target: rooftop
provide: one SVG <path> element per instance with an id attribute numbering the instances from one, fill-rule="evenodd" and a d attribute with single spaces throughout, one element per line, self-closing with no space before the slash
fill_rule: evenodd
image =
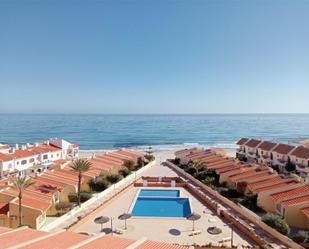
<path id="1" fill-rule="evenodd" d="M 250 140 L 248 139 L 250 138 L 242 138 L 235 144 L 239 145 L 243 145 Z"/>
<path id="2" fill-rule="evenodd" d="M 309 194 L 309 186 L 307 185 L 303 185 L 305 186 L 298 187 L 294 189 L 280 192 L 275 194 L 271 195 L 272 199 L 277 200 L 287 197 L 291 197 L 303 194 Z"/>
<path id="3" fill-rule="evenodd" d="M 283 155 L 290 153 L 295 147 L 295 146 L 287 144 L 278 144 L 273 150 L 273 151 L 278 153 L 281 154 L 285 154 Z"/>
<path id="4" fill-rule="evenodd" d="M 258 148 L 263 150 L 268 151 L 272 150 L 277 144 L 277 143 L 266 141 L 262 142 L 258 147 Z"/>
<path id="5" fill-rule="evenodd" d="M 248 147 L 255 148 L 263 141 L 255 139 L 250 139 L 245 145 Z"/>
<path id="6" fill-rule="evenodd" d="M 299 158 L 305 159 L 309 159 L 309 148 L 303 147 L 304 146 L 300 146 L 298 147 L 293 151 L 291 155 L 295 156 Z"/>
<path id="7" fill-rule="evenodd" d="M 282 207 L 283 206 L 287 206 L 294 205 L 301 203 L 308 202 L 308 206 L 309 204 L 309 195 L 305 196 L 303 196 L 294 198 L 287 200 L 281 202 Z"/>

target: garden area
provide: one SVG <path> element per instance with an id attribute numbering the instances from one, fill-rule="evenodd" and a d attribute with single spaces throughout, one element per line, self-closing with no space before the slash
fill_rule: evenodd
<path id="1" fill-rule="evenodd" d="M 275 229 L 279 232 L 292 238 L 295 242 L 303 244 L 305 243 L 309 243 L 309 232 L 304 230 L 291 229 L 287 223 L 284 218 L 277 214 L 271 213 L 267 213 L 261 208 L 257 204 L 257 195 L 251 192 L 244 194 L 247 186 L 247 182 L 240 182 L 235 189 L 228 188 L 225 183 L 221 184 L 219 182 L 219 177 L 214 170 L 207 169 L 205 162 L 199 160 L 195 161 L 190 161 L 186 164 L 181 164 L 179 159 L 175 158 L 172 162 L 189 174 L 206 185 L 218 192 L 223 196 L 244 207 L 250 210 L 261 217 L 263 222 Z"/>
<path id="2" fill-rule="evenodd" d="M 138 158 L 137 163 L 131 160 L 128 160 L 124 162 L 123 166 L 119 168 L 116 172 L 108 172 L 103 171 L 98 177 L 92 178 L 88 181 L 89 191 L 83 191 L 81 190 L 79 194 L 80 198 L 80 203 L 83 203 L 87 201 L 92 197 L 94 193 L 100 193 L 129 175 L 133 172 L 145 166 L 146 162 L 141 158 Z M 68 195 L 69 202 L 65 202 L 57 203 L 55 207 L 57 212 L 55 216 L 59 217 L 60 216 L 66 213 L 79 204 L 78 199 L 78 193 L 73 192 Z M 148 162 L 154 160 L 154 156 L 150 154 L 148 158 L 145 157 Z"/>

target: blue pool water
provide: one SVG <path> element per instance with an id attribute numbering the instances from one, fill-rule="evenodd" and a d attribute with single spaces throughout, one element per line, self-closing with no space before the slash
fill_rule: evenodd
<path id="1" fill-rule="evenodd" d="M 139 197 L 179 197 L 180 195 L 180 191 L 178 190 L 154 190 L 142 189 L 139 193 Z"/>
<path id="2" fill-rule="evenodd" d="M 144 189 L 140 190 L 140 191 L 133 208 L 132 213 L 131 211 L 132 216 L 149 217 L 185 217 L 191 214 L 191 209 L 190 204 L 188 198 L 180 198 L 180 190 L 164 190 Z"/>
<path id="3" fill-rule="evenodd" d="M 191 214 L 191 210 L 188 198 L 170 198 L 166 197 L 162 198 L 156 197 L 138 197 L 136 201 L 133 209 L 131 213 L 133 217 L 134 216 L 149 217 L 186 217 Z"/>

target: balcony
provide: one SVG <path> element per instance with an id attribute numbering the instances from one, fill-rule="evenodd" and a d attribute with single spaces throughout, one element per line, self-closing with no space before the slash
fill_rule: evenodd
<path id="1" fill-rule="evenodd" d="M 305 167 L 297 165 L 296 164 L 296 169 L 299 173 L 303 173 L 308 174 L 309 172 L 309 167 Z"/>

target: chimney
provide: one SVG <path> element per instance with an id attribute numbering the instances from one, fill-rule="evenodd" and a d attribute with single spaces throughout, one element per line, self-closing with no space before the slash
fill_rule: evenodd
<path id="1" fill-rule="evenodd" d="M 17 150 L 19 148 L 18 144 L 16 144 L 15 147 Z"/>
<path id="2" fill-rule="evenodd" d="M 288 145 L 291 145 L 291 140 L 288 140 Z"/>

